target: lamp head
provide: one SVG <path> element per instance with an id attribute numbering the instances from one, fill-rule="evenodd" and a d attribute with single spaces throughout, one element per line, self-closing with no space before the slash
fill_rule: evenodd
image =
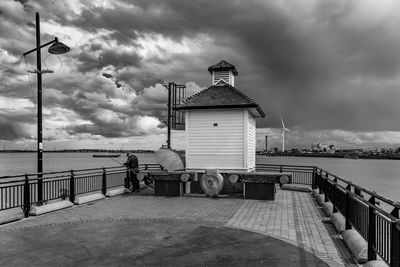
<path id="1" fill-rule="evenodd" d="M 48 52 L 51 54 L 64 54 L 70 51 L 70 48 L 66 45 L 60 42 L 56 39 L 56 42 L 55 42 L 49 47 Z"/>

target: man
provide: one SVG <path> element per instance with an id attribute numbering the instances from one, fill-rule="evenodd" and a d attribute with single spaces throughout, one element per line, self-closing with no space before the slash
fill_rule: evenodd
<path id="1" fill-rule="evenodd" d="M 129 170 L 128 184 L 128 188 L 130 187 L 130 183 L 132 183 L 132 192 L 140 192 L 140 186 L 139 181 L 137 178 L 137 174 L 139 171 L 139 166 L 138 159 L 133 153 L 129 152 L 127 154 L 127 160 L 124 164 Z"/>

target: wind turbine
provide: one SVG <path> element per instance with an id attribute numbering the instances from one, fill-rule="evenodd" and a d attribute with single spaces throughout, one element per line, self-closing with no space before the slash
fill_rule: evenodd
<path id="1" fill-rule="evenodd" d="M 285 133 L 286 131 L 290 131 L 289 129 L 285 127 L 282 117 L 281 116 L 282 130 L 282 152 L 286 151 L 285 150 Z"/>

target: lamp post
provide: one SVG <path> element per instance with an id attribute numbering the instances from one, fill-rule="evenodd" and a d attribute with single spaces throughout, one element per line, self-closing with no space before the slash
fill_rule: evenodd
<path id="1" fill-rule="evenodd" d="M 174 87 L 175 84 L 172 82 L 167 83 L 169 84 L 163 84 L 163 85 L 168 91 L 167 114 L 167 123 L 166 121 L 167 129 L 167 148 L 171 148 L 171 121 L 172 113 L 171 115 L 172 103 L 172 91 Z"/>
<path id="2" fill-rule="evenodd" d="M 52 41 L 46 43 L 42 45 L 40 43 L 40 24 L 39 13 L 36 13 L 36 48 L 23 53 L 24 57 L 29 54 L 36 51 L 37 63 L 37 68 L 35 71 L 37 74 L 37 138 L 37 161 L 38 183 L 38 203 L 41 204 L 43 200 L 43 184 L 42 180 L 43 164 L 43 154 L 42 131 L 42 73 L 49 72 L 46 70 L 42 70 L 41 65 L 41 48 L 51 45 L 48 50 L 49 53 L 54 54 L 62 54 L 66 53 L 71 49 L 67 46 L 59 42 L 57 37 Z"/>

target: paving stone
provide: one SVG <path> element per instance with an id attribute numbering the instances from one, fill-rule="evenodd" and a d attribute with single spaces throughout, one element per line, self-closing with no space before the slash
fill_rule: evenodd
<path id="1" fill-rule="evenodd" d="M 323 260 L 331 266 L 347 266 L 354 263 L 346 250 L 344 244 L 338 244 L 334 239 L 335 231 L 331 229 L 329 225 L 322 223 L 323 215 L 321 210 L 317 208 L 315 201 L 310 193 L 282 190 L 277 190 L 276 201 L 266 201 L 225 198 L 216 199 L 193 197 L 170 198 L 130 194 L 118 196 L 82 205 L 36 217 L 30 217 L 14 223 L 0 226 L 0 232 L 10 232 L 24 229 L 54 225 L 68 224 L 80 222 L 85 223 L 102 221 L 137 220 L 158 220 L 191 222 L 242 229 L 259 233 L 279 239 L 299 247 Z"/>

